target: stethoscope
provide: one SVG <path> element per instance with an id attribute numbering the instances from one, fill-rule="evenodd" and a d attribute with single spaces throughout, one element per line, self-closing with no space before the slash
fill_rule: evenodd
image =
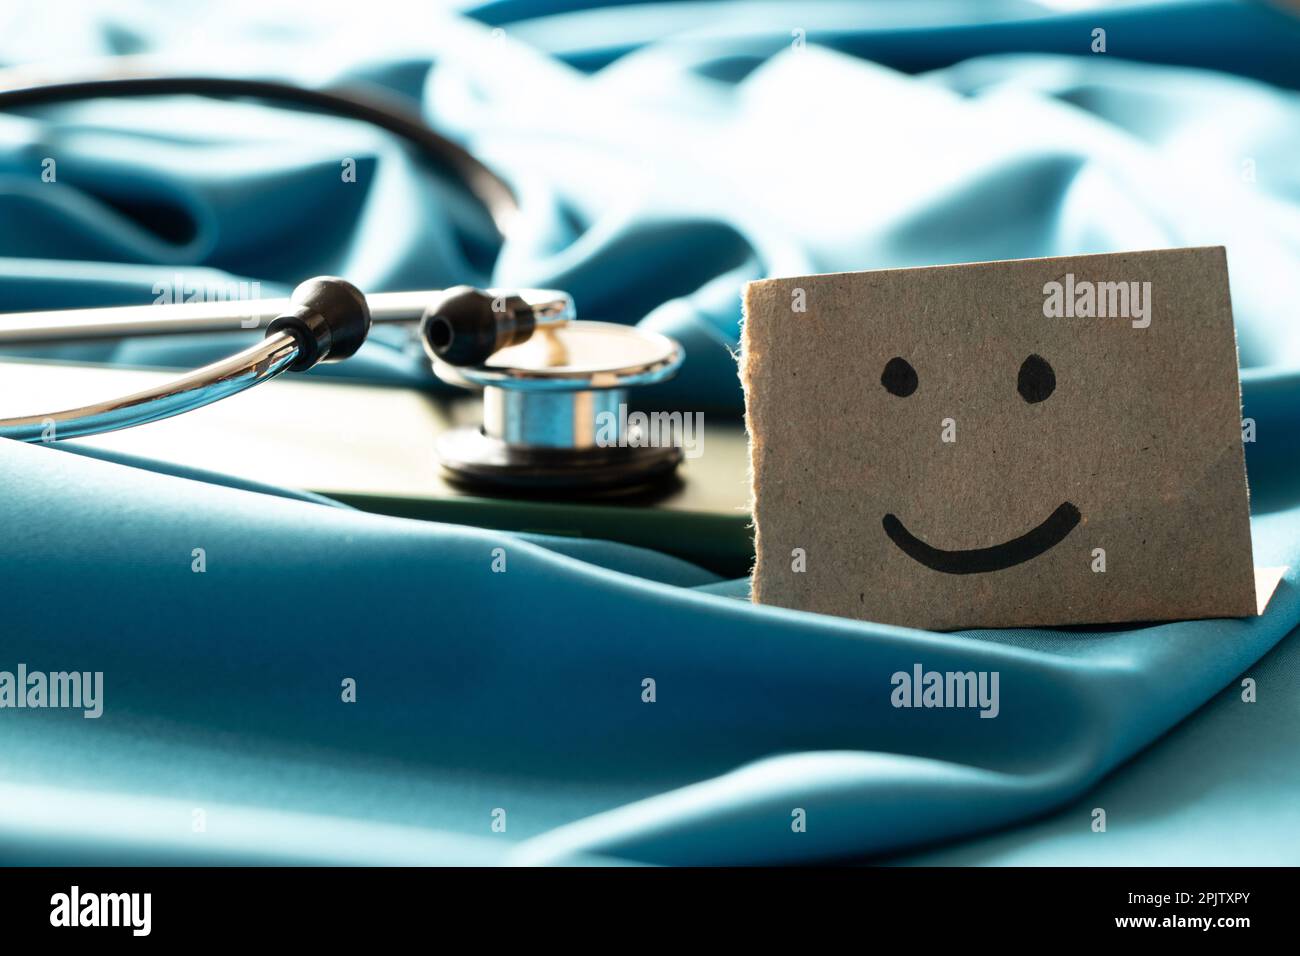
<path id="1" fill-rule="evenodd" d="M 13 313 L 0 317 L 0 346 L 43 344 L 148 335 L 192 334 L 265 328 L 262 342 L 152 388 L 89 405 L 41 414 L 0 419 L 0 436 L 30 442 L 49 442 L 130 428 L 200 408 L 280 376 L 355 355 L 375 323 L 406 323 L 414 328 L 438 378 L 450 384 L 482 392 L 482 424 L 441 434 L 436 449 L 449 479 L 481 491 L 563 493 L 641 488 L 673 474 L 683 454 L 673 443 L 649 444 L 627 423 L 628 390 L 672 378 L 684 359 L 682 347 L 668 336 L 618 324 L 577 320 L 572 297 L 558 290 L 451 289 L 365 294 L 341 277 L 316 277 L 300 284 L 288 300 L 226 301 Z M 419 118 L 369 92 L 311 90 L 276 81 L 184 76 L 123 76 L 123 62 L 114 62 L 115 77 L 17 86 L 0 71 L 0 110 L 103 97 L 186 94 L 255 98 L 369 122 L 406 139 L 437 167 L 450 174 L 481 202 L 503 239 L 519 208 L 509 185 L 466 150 L 433 131 Z"/>

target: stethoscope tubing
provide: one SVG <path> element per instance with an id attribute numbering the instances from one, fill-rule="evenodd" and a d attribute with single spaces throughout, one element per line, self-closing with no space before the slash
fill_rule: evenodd
<path id="1" fill-rule="evenodd" d="M 0 314 L 0 346 L 44 345 L 143 336 L 203 334 L 259 330 L 291 306 L 290 298 L 192 302 L 57 310 Z M 374 324 L 419 323 L 426 309 L 441 298 L 444 290 L 421 290 L 366 294 L 366 300 Z M 527 300 L 537 317 L 572 317 L 573 301 L 567 294 L 552 289 L 488 290 L 488 295 L 518 295 Z"/>
<path id="2" fill-rule="evenodd" d="M 146 390 L 97 403 L 44 414 L 0 419 L 0 437 L 29 442 L 48 442 L 109 432 L 144 424 L 188 412 L 228 397 L 276 377 L 290 369 L 300 354 L 299 339 L 287 332 L 275 332 L 262 341 L 227 358 Z"/>
<path id="3" fill-rule="evenodd" d="M 190 95 L 218 98 L 248 98 L 355 120 L 383 129 L 415 147 L 431 164 L 453 176 L 483 205 L 501 239 L 507 235 L 519 214 L 518 200 L 508 183 L 461 145 L 433 130 L 415 110 L 383 89 L 354 85 L 348 88 L 314 89 L 271 78 L 196 75 L 168 72 L 149 57 L 112 57 L 93 67 L 90 76 L 77 73 L 59 77 L 34 79 L 27 68 L 0 69 L 0 111 L 107 98 Z"/>

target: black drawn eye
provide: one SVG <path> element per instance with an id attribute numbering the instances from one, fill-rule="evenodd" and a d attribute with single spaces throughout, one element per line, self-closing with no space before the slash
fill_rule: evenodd
<path id="1" fill-rule="evenodd" d="M 885 389 L 895 396 L 906 397 L 912 394 L 918 388 L 918 377 L 914 368 L 904 359 L 900 357 L 894 357 L 888 361 L 881 376 L 881 383 Z"/>
<path id="2" fill-rule="evenodd" d="M 1020 368 L 1018 376 L 1017 389 L 1022 398 L 1028 403 L 1037 403 L 1046 399 L 1053 393 L 1056 383 L 1055 373 L 1050 364 L 1040 356 L 1032 354 L 1025 359 Z"/>

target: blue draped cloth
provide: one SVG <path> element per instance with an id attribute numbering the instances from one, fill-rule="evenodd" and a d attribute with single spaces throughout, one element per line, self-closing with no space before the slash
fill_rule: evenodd
<path id="1" fill-rule="evenodd" d="M 734 360 L 742 282 L 762 276 L 1194 245 L 1227 246 L 1241 357 L 1256 563 L 1291 568 L 1263 617 L 1128 628 L 933 633 L 749 605 L 745 587 L 669 557 L 600 541 L 566 541 L 363 514 L 313 497 L 143 462 L 0 441 L 1 669 L 104 671 L 105 713 L 96 721 L 59 711 L 0 711 L 0 862 L 560 862 L 737 863 L 856 859 L 980 862 L 1298 862 L 1295 692 L 1300 549 L 1299 416 L 1300 27 L 1275 9 L 1244 2 L 1153 3 L 1058 15 L 1030 3 L 634 4 L 501 0 L 453 16 L 395 3 L 251 7 L 235 18 L 127 2 L 69 29 L 53 7 L 33 5 L 0 34 L 0 63 L 159 51 L 183 55 L 188 73 L 266 74 L 269 65 L 306 84 L 362 80 L 385 85 L 507 177 L 521 195 L 522 219 L 498 255 L 483 214 L 396 141 L 355 123 L 248 104 L 173 99 L 81 103 L 0 116 L 0 311 L 153 301 L 158 283 L 257 282 L 268 297 L 313 274 L 337 273 L 372 291 L 467 283 L 566 287 L 585 316 L 661 329 L 686 343 L 688 363 L 657 401 L 723 415 L 741 410 Z M 890 674 L 925 669 L 1000 672 L 1001 714 L 892 708 Z M 229 351 L 229 338 L 47 348 L 40 355 L 186 367 Z M 436 388 L 422 362 L 382 334 L 329 375 Z M 339 702 L 343 677 L 357 681 L 356 704 Z M 1243 677 L 1257 681 L 1258 702 L 1241 700 Z M 495 548 L 506 548 L 508 572 L 490 571 Z M 1091 831 L 1095 807 L 1108 812 L 1106 833 Z M 206 551 L 206 574 L 190 571 L 196 547 Z"/>

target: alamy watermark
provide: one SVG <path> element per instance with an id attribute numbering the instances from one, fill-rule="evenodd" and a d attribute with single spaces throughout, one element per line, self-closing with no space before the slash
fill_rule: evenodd
<path id="1" fill-rule="evenodd" d="M 896 708 L 979 708 L 979 718 L 996 718 L 1000 712 L 1000 671 L 978 671 L 952 672 L 925 671 L 922 664 L 915 663 L 911 672 L 897 671 L 891 677 L 891 705 Z"/>
<path id="2" fill-rule="evenodd" d="M 599 447 L 641 448 L 679 446 L 686 458 L 694 459 L 704 453 L 703 413 L 628 411 L 627 404 L 619 403 L 617 414 L 607 409 L 596 414 L 595 444 Z"/>
<path id="3" fill-rule="evenodd" d="M 1044 302 L 1043 315 L 1049 318 L 1128 318 L 1133 328 L 1143 329 L 1149 327 L 1151 322 L 1151 282 L 1123 281 L 1094 282 L 1089 280 L 1076 280 L 1074 273 L 1067 273 L 1062 281 L 1049 281 L 1043 287 Z"/>
<path id="4" fill-rule="evenodd" d="M 29 671 L 25 663 L 18 663 L 16 672 L 0 671 L 0 708 L 33 709 L 50 708 L 83 710 L 83 718 L 97 719 L 103 714 L 103 672 L 55 672 Z"/>
<path id="5" fill-rule="evenodd" d="M 234 302 L 257 301 L 261 299 L 261 282 L 256 280 L 190 282 L 182 273 L 175 273 L 170 279 L 155 282 L 152 288 L 153 304 L 162 306 L 214 302 Z M 251 314 L 240 319 L 241 328 L 254 329 L 261 325 L 262 316 Z"/>
<path id="6" fill-rule="evenodd" d="M 129 927 L 135 937 L 148 936 L 151 931 L 151 906 L 152 896 L 150 892 L 112 893 L 83 892 L 78 885 L 72 885 L 68 893 L 56 893 L 50 898 L 51 910 L 49 921 L 51 926 L 71 928 L 84 927 Z"/>

